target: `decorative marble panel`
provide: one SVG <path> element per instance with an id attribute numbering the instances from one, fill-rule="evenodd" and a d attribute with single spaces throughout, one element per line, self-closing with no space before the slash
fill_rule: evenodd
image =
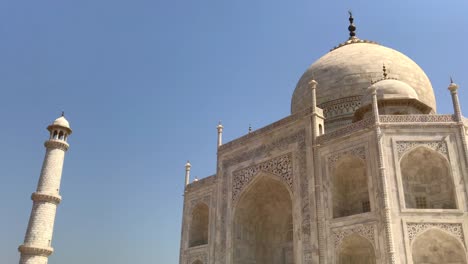
<path id="1" fill-rule="evenodd" d="M 335 168 L 336 162 L 342 157 L 346 155 L 351 155 L 359 158 L 363 160 L 366 160 L 366 153 L 364 145 L 359 147 L 353 148 L 354 149 L 338 152 L 333 154 L 328 157 L 328 165 L 330 169 Z"/>
<path id="2" fill-rule="evenodd" d="M 351 228 L 349 228 L 337 230 L 333 230 L 335 249 L 339 247 L 341 244 L 344 238 L 355 233 L 367 239 L 375 246 L 375 239 L 374 232 L 375 234 L 375 229 L 374 225 L 362 225 Z"/>
<path id="3" fill-rule="evenodd" d="M 451 234 L 456 237 L 465 244 L 464 243 L 465 241 L 463 233 L 463 228 L 461 223 L 407 223 L 407 228 L 408 238 L 410 242 L 411 243 L 418 235 L 427 230 L 433 228 L 437 228 L 445 231 Z"/>
<path id="4" fill-rule="evenodd" d="M 243 190 L 259 172 L 263 171 L 266 172 L 271 173 L 281 178 L 281 180 L 289 186 L 292 191 L 293 189 L 293 177 L 292 154 L 290 153 L 287 154 L 250 167 L 238 170 L 233 172 L 232 196 L 232 200 L 236 201 L 238 197 Z"/>
<path id="5" fill-rule="evenodd" d="M 438 152 L 445 156 L 447 156 L 447 151 L 448 153 L 446 142 L 444 141 L 397 141 L 396 144 L 397 146 L 398 158 L 400 158 L 408 151 L 419 146 L 423 146 Z"/>

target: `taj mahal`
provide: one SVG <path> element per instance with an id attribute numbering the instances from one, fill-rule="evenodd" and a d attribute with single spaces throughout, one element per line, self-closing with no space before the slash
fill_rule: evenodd
<path id="1" fill-rule="evenodd" d="M 350 12 L 347 40 L 333 48 L 310 66 L 300 78 L 292 95 L 290 115 L 271 124 L 226 143 L 222 141 L 223 127 L 221 123 L 217 126 L 217 166 L 215 174 L 195 181 L 190 180 L 191 162 L 185 164 L 185 184 L 179 264 L 443 264 L 467 264 L 468 206 L 468 148 L 467 139 L 468 119 L 462 116 L 458 95 L 458 85 L 451 81 L 447 84 L 453 103 L 453 114 L 438 115 L 433 88 L 423 69 L 406 55 L 373 41 L 361 39 L 357 35 L 353 17 Z M 45 142 L 46 153 L 37 189 L 32 195 L 33 205 L 24 243 L 19 247 L 21 264 L 46 264 L 53 251 L 51 243 L 56 210 L 62 198 L 59 193 L 64 156 L 69 147 L 67 141 L 72 131 L 66 118 L 62 115 L 48 127 L 50 138 Z"/>
<path id="2" fill-rule="evenodd" d="M 326 263 L 349 264 L 399 263 L 418 264 L 467 263 L 467 209 L 468 167 L 467 138 L 468 119 L 462 117 L 457 92 L 458 86 L 452 81 L 448 87 L 453 99 L 454 115 L 437 115 L 435 97 L 431 83 L 422 69 L 404 54 L 375 42 L 358 38 L 352 16 L 350 14 L 349 39 L 335 47 L 308 68 L 298 82 L 291 99 L 291 115 L 230 142 L 222 143 L 222 124 L 218 126 L 217 174 L 189 183 L 191 163 L 186 163 L 186 183 L 180 253 L 180 264 L 299 264 Z"/>

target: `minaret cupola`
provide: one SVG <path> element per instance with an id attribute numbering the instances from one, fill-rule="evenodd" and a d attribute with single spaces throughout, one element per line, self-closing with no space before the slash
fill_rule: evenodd
<path id="1" fill-rule="evenodd" d="M 50 140 L 61 140 L 66 142 L 68 138 L 69 135 L 72 134 L 72 129 L 71 129 L 68 121 L 65 117 L 63 112 L 62 111 L 62 115 L 58 118 L 50 125 L 46 128 L 49 130 L 50 134 Z"/>

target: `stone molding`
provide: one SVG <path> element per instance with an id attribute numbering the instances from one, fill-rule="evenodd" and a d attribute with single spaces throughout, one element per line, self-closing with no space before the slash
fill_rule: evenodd
<path id="1" fill-rule="evenodd" d="M 397 141 L 396 143 L 396 147 L 399 159 L 406 153 L 411 150 L 417 147 L 422 146 L 426 147 L 435 151 L 441 154 L 446 157 L 448 156 L 448 150 L 447 145 L 445 141 L 441 140 L 442 141 Z"/>
<path id="2" fill-rule="evenodd" d="M 375 226 L 372 224 L 368 224 L 364 225 L 360 225 L 349 228 L 344 228 L 337 230 L 338 229 L 332 230 L 332 231 L 334 238 L 334 243 L 335 249 L 339 248 L 345 238 L 353 234 L 357 234 L 369 240 L 374 247 L 375 249 Z"/>
<path id="3" fill-rule="evenodd" d="M 58 195 L 49 194 L 43 193 L 34 192 L 33 194 L 32 192 L 31 199 L 35 202 L 49 202 L 53 203 L 57 205 L 61 202 L 61 197 Z"/>
<path id="4" fill-rule="evenodd" d="M 465 244 L 465 240 L 463 232 L 463 228 L 461 223 L 407 223 L 406 225 L 408 237 L 410 243 L 419 235 L 425 231 L 433 228 L 442 230 L 452 235 L 457 238 L 461 241 L 464 246 Z"/>
<path id="5" fill-rule="evenodd" d="M 22 245 L 18 247 L 18 251 L 25 255 L 32 255 L 48 257 L 49 256 L 53 253 L 53 248 L 49 247 L 45 248 L 44 247 L 40 247 L 28 245 Z"/>
<path id="6" fill-rule="evenodd" d="M 276 129 L 281 126 L 289 124 L 301 119 L 306 116 L 310 115 L 312 112 L 312 106 L 302 111 L 294 114 L 293 114 L 278 121 L 247 134 L 222 145 L 218 147 L 218 153 L 227 151 L 232 149 L 237 146 L 243 145 L 248 141 L 258 135 L 262 135 L 266 133 L 270 132 Z"/>
<path id="7" fill-rule="evenodd" d="M 328 158 L 328 166 L 330 171 L 335 168 L 336 164 L 342 157 L 346 155 L 350 155 L 358 158 L 364 161 L 366 160 L 366 150 L 364 146 L 360 146 L 352 149 L 342 151 L 331 154 Z"/>
<path id="8" fill-rule="evenodd" d="M 47 149 L 60 149 L 64 151 L 67 151 L 69 148 L 69 144 L 64 141 L 60 140 L 53 140 L 53 139 L 45 142 L 44 145 Z"/>
<path id="9" fill-rule="evenodd" d="M 271 173 L 277 176 L 284 182 L 288 185 L 291 191 L 293 191 L 293 176 L 292 153 L 286 154 L 258 164 L 245 168 L 238 170 L 233 172 L 232 183 L 232 200 L 233 202 L 237 201 L 238 197 L 242 192 L 243 190 L 252 180 L 258 173 L 263 172 Z"/>

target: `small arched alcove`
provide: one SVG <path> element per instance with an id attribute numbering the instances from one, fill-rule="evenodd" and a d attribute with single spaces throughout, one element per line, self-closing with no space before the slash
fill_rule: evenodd
<path id="1" fill-rule="evenodd" d="M 366 166 L 363 160 L 351 155 L 346 155 L 338 160 L 332 176 L 333 213 L 333 217 L 335 218 L 353 215 L 368 212 L 370 211 L 370 205 L 368 187 L 368 183 L 366 171 Z"/>
<path id="2" fill-rule="evenodd" d="M 239 264 L 251 263 L 260 264 L 294 264 L 293 249 L 293 241 L 292 200 L 288 187 L 275 176 L 261 174 L 256 176 L 254 180 L 243 192 L 235 206 L 234 215 L 233 235 L 232 236 L 234 249 L 233 258 L 233 264 Z"/>
<path id="3" fill-rule="evenodd" d="M 337 264 L 376 264 L 376 259 L 373 245 L 365 238 L 357 234 L 352 234 L 343 239 L 339 252 Z"/>
<path id="4" fill-rule="evenodd" d="M 448 163 L 445 157 L 433 150 L 425 147 L 417 147 L 402 157 L 400 164 L 403 184 L 406 208 L 416 208 L 423 209 L 427 208 L 438 209 L 456 209 L 454 186 Z"/>
<path id="5" fill-rule="evenodd" d="M 204 203 L 198 203 L 194 208 L 192 212 L 190 227 L 189 232 L 189 247 L 198 246 L 208 244 L 208 238 L 209 216 L 209 210 L 208 206 Z"/>
<path id="6" fill-rule="evenodd" d="M 440 264 L 444 263 L 457 264 L 467 264 L 465 249 L 461 242 L 454 237 L 443 231 L 434 228 L 426 231 L 417 237 L 412 244 L 412 256 L 414 264 Z"/>

